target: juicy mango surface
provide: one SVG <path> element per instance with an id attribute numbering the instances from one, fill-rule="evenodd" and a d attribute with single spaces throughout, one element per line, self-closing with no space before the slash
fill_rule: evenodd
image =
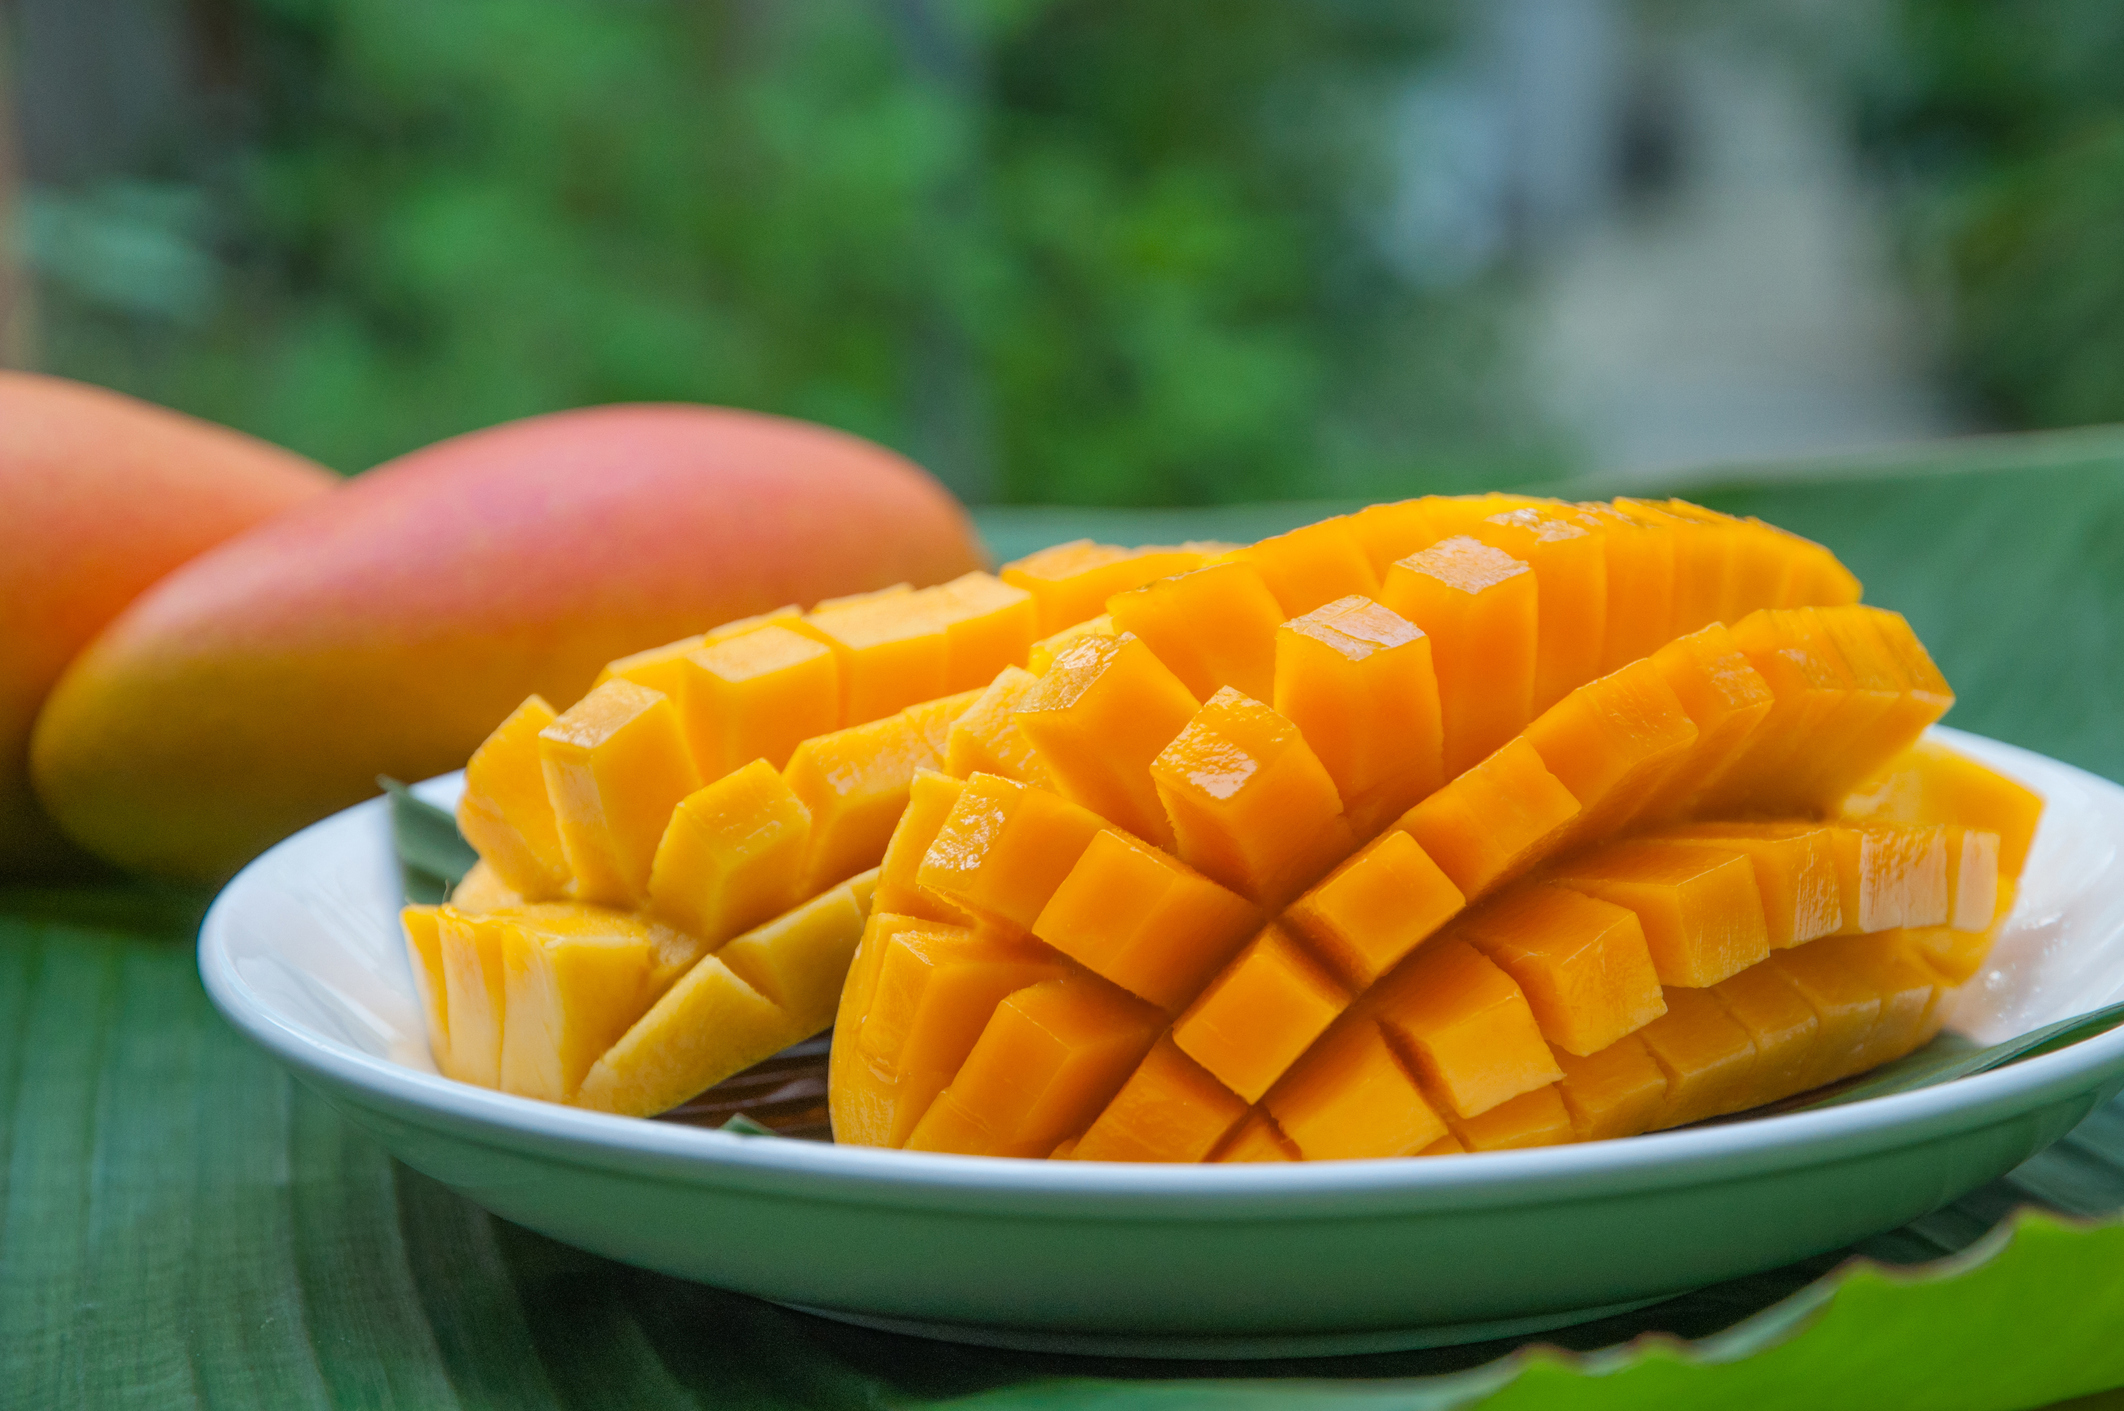
<path id="1" fill-rule="evenodd" d="M 220 878 L 279 837 L 373 793 L 378 773 L 413 779 L 454 769 L 527 693 L 572 703 L 611 658 L 734 618 L 898 582 L 938 583 L 979 567 L 982 554 L 963 511 L 933 479 L 897 455 L 840 432 L 755 413 L 693 406 L 602 407 L 537 417 L 446 441 L 359 476 L 337 491 L 194 559 L 144 593 L 76 659 L 46 703 L 29 750 L 36 793 L 68 837 L 111 862 L 143 872 L 203 880 Z"/>

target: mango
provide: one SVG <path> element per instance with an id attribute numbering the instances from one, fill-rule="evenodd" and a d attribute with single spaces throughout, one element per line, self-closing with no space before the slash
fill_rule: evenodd
<path id="1" fill-rule="evenodd" d="M 0 371 L 0 592 L 0 767 L 0 875 L 22 875 L 83 862 L 31 791 L 30 734 L 40 707 L 75 655 L 130 603 L 168 573 L 221 542 L 336 487 L 338 479 L 310 461 L 244 435 L 93 386 L 25 372 Z"/>
<path id="2" fill-rule="evenodd" d="M 179 878 L 218 879 L 280 836 L 373 793 L 378 773 L 416 779 L 458 767 L 509 709 L 534 692 L 557 704 L 579 699 L 608 660 L 786 604 L 898 582 L 941 583 L 978 567 L 981 553 L 963 512 L 933 480 L 897 456 L 842 433 L 749 412 L 690 406 L 640 406 L 561 412 L 459 437 L 401 458 L 192 561 L 141 596 L 78 657 L 45 706 L 30 751 L 38 795 L 74 840 L 118 865 Z"/>

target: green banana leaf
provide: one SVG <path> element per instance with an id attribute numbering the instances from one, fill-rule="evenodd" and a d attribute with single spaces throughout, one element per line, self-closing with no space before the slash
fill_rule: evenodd
<path id="1" fill-rule="evenodd" d="M 953 1402 L 1016 1407 L 1633 1407 L 2031 1407 L 2124 1385 L 2124 1108 L 2111 1103 L 2053 1148 L 1965 1200 L 1864 1245 L 1520 1346 L 1492 1345 L 1363 1358 L 1221 1365 L 1088 1360 L 964 1348 L 853 1328 L 600 1260 L 499 1221 L 392 1159 L 218 1020 L 198 986 L 191 947 L 205 896 L 139 886 L 0 893 L 0 1407 L 914 1407 Z M 1952 722 L 2124 778 L 2124 734 L 2116 729 L 2124 663 L 2124 433 L 2002 439 L 1854 463 L 1737 471 L 1669 489 L 1786 525 L 1834 546 L 1867 582 L 1869 599 L 1906 611 L 1962 694 Z M 991 512 L 981 524 L 1001 557 L 1080 533 L 1133 541 L 1258 536 L 1336 507 L 1261 506 L 1211 512 Z"/>

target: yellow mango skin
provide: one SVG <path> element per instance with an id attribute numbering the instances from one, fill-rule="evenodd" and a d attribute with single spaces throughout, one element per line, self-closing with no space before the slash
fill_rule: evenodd
<path id="1" fill-rule="evenodd" d="M 647 891 L 647 909 L 658 918 L 693 935 L 712 948 L 748 928 L 789 909 L 797 900 L 811 835 L 811 815 L 780 775 L 765 759 L 759 759 L 687 796 L 676 808 L 656 852 Z"/>
<path id="2" fill-rule="evenodd" d="M 511 890 L 533 901 L 566 895 L 573 881 L 540 758 L 539 735 L 556 720 L 556 713 L 542 697 L 533 695 L 517 708 L 474 753 L 465 770 L 465 789 L 456 812 L 460 832 Z"/>
<path id="3" fill-rule="evenodd" d="M 726 944 L 718 953 L 704 957 L 658 998 L 591 1066 L 573 1100 L 579 1106 L 625 1115 L 648 1116 L 671 1108 L 720 1081 L 829 1026 L 864 924 L 871 877 L 843 884 Z M 779 1004 L 741 976 L 725 957 L 762 982 L 776 986 L 785 997 Z"/>
<path id="4" fill-rule="evenodd" d="M 75 661 L 45 709 L 31 753 L 37 787 L 63 828 L 119 866 L 212 881 L 302 825 L 373 795 L 378 773 L 416 780 L 456 769 L 515 704 L 534 691 L 557 704 L 578 700 L 605 662 L 736 617 L 895 581 L 938 583 L 980 566 L 981 553 L 964 513 L 935 481 L 898 456 L 843 433 L 756 413 L 692 406 L 627 406 L 567 411 L 453 438 L 352 479 L 161 577 Z"/>
<path id="5" fill-rule="evenodd" d="M 575 884 L 575 896 L 582 901 L 626 907 L 645 899 L 656 851 L 676 804 L 701 786 L 681 732 L 677 711 L 668 696 L 616 679 L 589 694 L 539 733 L 541 763 Z"/>

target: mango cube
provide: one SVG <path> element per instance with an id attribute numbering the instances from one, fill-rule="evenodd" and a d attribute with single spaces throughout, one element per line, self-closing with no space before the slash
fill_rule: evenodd
<path id="1" fill-rule="evenodd" d="M 1649 658 L 1697 728 L 1697 744 L 1656 787 L 1642 811 L 1645 816 L 1667 816 L 1721 777 L 1747 749 L 1776 701 L 1771 689 L 1721 625 L 1714 624 L 1663 645 Z"/>
<path id="2" fill-rule="evenodd" d="M 579 900 L 630 907 L 645 897 L 656 850 L 677 803 L 701 785 L 681 732 L 678 712 L 668 697 L 620 678 L 596 689 L 538 733 L 540 760 Z"/>
<path id="3" fill-rule="evenodd" d="M 878 864 L 905 805 L 916 772 L 940 764 L 920 731 L 902 714 L 805 740 L 793 753 L 783 776 L 812 819 L 811 844 L 799 892 L 810 895 Z"/>
<path id="4" fill-rule="evenodd" d="M 436 917 L 445 988 L 443 1010 L 456 1021 L 448 1026 L 448 1061 L 437 1065 L 457 1080 L 489 1087 L 499 1087 L 507 992 L 503 956 L 502 912 L 469 915 L 444 906 Z"/>
<path id="5" fill-rule="evenodd" d="M 1081 972 L 1021 989 L 999 1005 L 946 1091 L 908 1136 L 907 1149 L 1009 1156 L 1045 1156 L 1062 1140 L 1085 1130 L 1136 1069 L 1158 1035 L 1163 1017 L 1156 1010 Z"/>
<path id="6" fill-rule="evenodd" d="M 1274 923 L 1267 926 L 1222 970 L 1173 1025 L 1173 1038 L 1180 1048 L 1227 1087 L 1251 1103 L 1258 1099 L 1350 1003 L 1348 993 L 1282 929 Z"/>
<path id="7" fill-rule="evenodd" d="M 1266 1113 L 1257 1109 L 1250 1112 L 1230 1134 L 1210 1159 L 1220 1163 L 1252 1164 L 1296 1161 L 1300 1159 L 1295 1148 L 1286 1140 Z"/>
<path id="8" fill-rule="evenodd" d="M 447 982 L 443 958 L 439 908 L 427 905 L 409 905 L 401 910 L 401 919 L 407 942 L 408 957 L 422 1011 L 431 1055 L 440 1073 L 451 1077 L 447 1013 Z"/>
<path id="9" fill-rule="evenodd" d="M 1262 701 L 1272 695 L 1276 630 L 1286 614 L 1254 565 L 1233 559 L 1165 578 L 1110 598 L 1106 607 L 1118 631 L 1138 636 L 1198 700 L 1204 700 L 1228 685 Z"/>
<path id="10" fill-rule="evenodd" d="M 460 830 L 484 860 L 512 889 L 528 899 L 539 900 L 565 895 L 572 879 L 553 804 L 549 798 L 539 751 L 539 735 L 557 719 L 550 706 L 538 695 L 527 698 L 476 750 L 466 768 L 465 789 L 456 812 Z"/>
<path id="11" fill-rule="evenodd" d="M 796 904 L 812 828 L 809 812 L 781 776 L 765 759 L 756 760 L 689 795 L 678 804 L 656 853 L 647 892 L 650 913 L 714 946 Z"/>
<path id="12" fill-rule="evenodd" d="M 1411 623 L 1368 597 L 1340 597 L 1277 628 L 1273 708 L 1296 726 L 1328 772 L 1359 835 L 1406 810 L 1444 782 L 1439 701 L 1429 639 Z"/>
<path id="13" fill-rule="evenodd" d="M 1248 1114 L 1248 1105 L 1177 1048 L 1169 1035 L 1162 1036 L 1069 1153 L 1075 1160 L 1177 1162 L 1202 1162 Z"/>
<path id="14" fill-rule="evenodd" d="M 661 995 L 591 1067 L 574 1096 L 577 1106 L 636 1117 L 653 1115 L 680 1104 L 715 1083 L 808 1036 L 783 1011 L 730 970 L 717 955 L 707 955 Z"/>
<path id="15" fill-rule="evenodd" d="M 1529 740 L 1516 738 L 1405 813 L 1394 827 L 1412 836 L 1470 901 L 1505 883 L 1541 857 L 1561 839 L 1581 814 L 1577 799 L 1547 768 Z"/>
<path id="16" fill-rule="evenodd" d="M 1590 1056 L 1644 1026 L 1665 1011 L 1661 987 L 1636 913 L 1566 888 L 1534 883 L 1513 887 L 1464 917 L 1451 933 L 1481 952 L 1518 983 L 1547 1043 L 1579 1056 Z"/>
<path id="17" fill-rule="evenodd" d="M 1980 932 L 1989 928 L 1997 914 L 2000 889 L 1998 854 L 2001 840 L 1996 832 L 1951 826 L 1945 830 L 1950 912 L 1945 924 L 1961 932 Z"/>
<path id="18" fill-rule="evenodd" d="M 1452 1135 L 1466 1152 L 1514 1150 L 1566 1144 L 1576 1139 L 1570 1112 L 1562 1098 L 1560 1086 L 1554 1083 L 1514 1097 L 1472 1118 L 1462 1118 L 1446 1109 L 1442 1112 Z"/>
<path id="19" fill-rule="evenodd" d="M 816 607 L 796 628 L 832 650 L 838 667 L 840 721 L 847 727 L 887 718 L 910 705 L 948 694 L 947 631 L 932 594 L 927 591 L 895 593 Z"/>
<path id="20" fill-rule="evenodd" d="M 1115 637 L 1120 635 L 1110 615 L 1103 614 L 1063 629 L 1035 642 L 1028 653 L 1027 669 L 1035 676 L 1045 676 L 1059 657 L 1078 641 L 1086 637 Z"/>
<path id="21" fill-rule="evenodd" d="M 1007 666 L 956 716 L 950 728 L 944 753 L 945 772 L 963 780 L 978 771 L 1045 787 L 1053 787 L 1045 767 L 1031 742 L 1018 727 L 1016 713 L 1028 692 L 1039 684 L 1039 678 L 1019 667 Z"/>
<path id="22" fill-rule="evenodd" d="M 1769 936 L 1752 864 L 1744 854 L 1709 844 L 1630 841 L 1592 849 L 1559 865 L 1551 881 L 1637 913 L 1660 982 L 1669 988 L 1710 986 L 1764 959 L 1769 953 Z"/>
<path id="23" fill-rule="evenodd" d="M 1671 524 L 1656 523 L 1605 504 L 1595 503 L 1575 507 L 1586 522 L 1600 527 L 1605 563 L 1606 598 L 1600 672 L 1609 672 L 1653 654 L 1671 639 L 1673 620 L 1675 532 Z"/>
<path id="24" fill-rule="evenodd" d="M 1434 1110 L 1374 1022 L 1362 1018 L 1336 1026 L 1269 1092 L 1262 1103 L 1286 1138 L 1305 1160 L 1358 1159 L 1414 1155 L 1448 1133 L 1446 1124 Z"/>
<path id="25" fill-rule="evenodd" d="M 1894 758 L 1841 802 L 1841 814 L 1848 821 L 1870 823 L 1946 824 L 1989 831 L 1999 834 L 1998 869 L 2002 877 L 2017 880 L 2024 866 L 2044 804 L 2039 795 L 1948 746 L 1924 739 Z"/>
<path id="26" fill-rule="evenodd" d="M 978 570 L 927 591 L 932 609 L 945 630 L 944 694 L 983 689 L 1005 666 L 1024 666 L 1031 643 L 1041 634 L 1039 608 L 1031 593 Z"/>
<path id="27" fill-rule="evenodd" d="M 1844 889 L 1836 839 L 1830 827 L 1803 823 L 1702 823 L 1676 826 L 1651 835 L 1665 841 L 1708 843 L 1747 855 L 1754 868 L 1771 949 L 1786 949 L 1844 929 L 1843 903 Z"/>
<path id="28" fill-rule="evenodd" d="M 1253 566 L 1278 602 L 1283 618 L 1293 618 L 1310 613 L 1327 603 L 1353 595 L 1369 597 L 1378 593 L 1378 577 L 1364 550 L 1343 519 L 1329 519 L 1262 540 L 1230 556 Z"/>
<path id="29" fill-rule="evenodd" d="M 1523 734 L 1551 773 L 1569 790 L 1581 808 L 1573 830 L 1584 833 L 1610 831 L 1638 814 L 1660 782 L 1693 751 L 1699 731 L 1655 664 L 1643 659 L 1573 690 L 1531 722 Z"/>
<path id="30" fill-rule="evenodd" d="M 1103 830 L 1084 849 L 1030 926 L 1035 936 L 1102 977 L 1170 1012 L 1184 1007 L 1260 925 L 1260 913 L 1248 902 L 1165 854 L 1113 830 Z"/>
<path id="31" fill-rule="evenodd" d="M 868 911 L 860 877 L 830 889 L 743 932 L 714 951 L 714 957 L 780 1009 L 800 1037 L 821 1031 L 833 1021 L 842 983 L 862 933 Z"/>
<path id="32" fill-rule="evenodd" d="M 892 834 L 880 866 L 874 905 L 878 911 L 961 925 L 973 919 L 968 913 L 919 886 L 918 872 L 923 859 L 964 788 L 963 781 L 929 769 L 918 770 L 910 786 L 910 799 Z"/>
<path id="33" fill-rule="evenodd" d="M 561 904 L 496 915 L 505 978 L 506 1000 L 499 1086 L 506 1092 L 563 1104 L 573 1100 L 588 1070 L 657 998 L 651 987 L 657 947 L 652 928 L 636 916 L 589 907 Z"/>
<path id="34" fill-rule="evenodd" d="M 1707 989 L 1671 988 L 1666 993 L 1667 1012 L 1637 1033 L 1665 1074 L 1667 1085 L 1664 1104 L 1656 1121 L 1658 1127 L 1679 1126 L 1738 1109 L 1748 1103 L 1759 1055 L 1748 1029 Z"/>
<path id="35" fill-rule="evenodd" d="M 1396 831 L 1384 834 L 1351 857 L 1287 908 L 1284 919 L 1347 985 L 1360 990 L 1385 973 L 1461 911 L 1466 901 L 1460 890 L 1408 833 Z"/>
<path id="36" fill-rule="evenodd" d="M 1632 1033 L 1592 1055 L 1580 1056 L 1558 1048 L 1552 1051 L 1563 1076 L 1555 1086 L 1566 1107 L 1576 1141 L 1593 1141 L 1640 1133 L 1652 1128 L 1666 1100 L 1666 1075 L 1639 1037 Z"/>
<path id="37" fill-rule="evenodd" d="M 1015 718 L 1057 792 L 1155 845 L 1170 846 L 1173 835 L 1149 772 L 1152 762 L 1185 727 L 1199 708 L 1196 698 L 1140 639 L 1126 634 L 1114 638 L 1088 637 L 1071 646 L 1021 699 Z"/>
<path id="38" fill-rule="evenodd" d="M 1355 844 L 1332 780 L 1295 726 L 1265 705 L 1227 686 L 1211 698 L 1153 761 L 1149 772 L 1171 825 L 1177 854 L 1188 864 L 1268 910 L 1277 910 L 1346 855 Z"/>
<path id="39" fill-rule="evenodd" d="M 1872 1033 L 1881 1013 L 1881 998 L 1878 992 L 1849 970 L 1845 954 L 1833 938 L 1774 954 L 1768 963 L 1813 1007 L 1819 1024 L 1815 1053 L 1798 1085 L 1801 1092 L 1843 1075 L 1845 1060 L 1859 1049 Z"/>
<path id="40" fill-rule="evenodd" d="M 1002 567 L 1001 580 L 1030 594 L 1037 606 L 1039 635 L 1048 636 L 1102 613 L 1109 598 L 1155 580 L 1201 566 L 1203 554 L 1190 548 L 1153 547 L 1130 549 L 1078 540 L 1044 549 Z"/>
<path id="41" fill-rule="evenodd" d="M 1728 1014 L 1748 1031 L 1758 1058 L 1747 1092 L 1734 1099 L 1739 1107 L 1750 1107 L 1804 1090 L 1809 1072 L 1819 1055 L 1822 1023 L 1812 1006 L 1777 966 L 1760 965 L 1749 968 L 1711 988 L 1710 993 L 1724 1006 Z"/>
<path id="42" fill-rule="evenodd" d="M 1569 507 L 1521 507 L 1489 516 L 1469 529 L 1469 536 L 1505 553 L 1530 567 L 1538 584 L 1537 625 L 1531 712 L 1536 714 L 1600 673 L 1606 626 L 1607 587 L 1605 537 L 1598 524 Z"/>
<path id="43" fill-rule="evenodd" d="M 1526 563 L 1470 537 L 1445 539 L 1392 565 L 1383 578 L 1378 601 L 1422 630 L 1429 637 L 1439 692 L 1445 776 L 1457 776 L 1508 742 L 1532 718 L 1538 625 L 1538 581 Z"/>
<path id="44" fill-rule="evenodd" d="M 776 770 L 784 766 L 799 741 L 840 727 L 838 666 L 833 652 L 820 642 L 783 626 L 769 625 L 744 635 L 702 647 L 682 658 L 677 696 L 690 748 L 704 779 L 712 780 L 761 758 Z"/>
<path id="45" fill-rule="evenodd" d="M 1382 1024 L 1401 1045 L 1427 1089 L 1439 1095 L 1444 1110 L 1460 1118 L 1474 1117 L 1517 1096 L 1552 1083 L 1561 1075 L 1523 993 L 1510 976 L 1465 942 L 1444 936 L 1422 947 L 1386 980 L 1375 1001 Z"/>
<path id="46" fill-rule="evenodd" d="M 997 918 L 1022 931 L 1030 931 L 1052 895 L 1106 824 L 1095 813 L 1046 791 L 995 776 L 978 774 L 966 782 L 920 865 L 916 878 L 922 888 L 979 915 Z"/>

